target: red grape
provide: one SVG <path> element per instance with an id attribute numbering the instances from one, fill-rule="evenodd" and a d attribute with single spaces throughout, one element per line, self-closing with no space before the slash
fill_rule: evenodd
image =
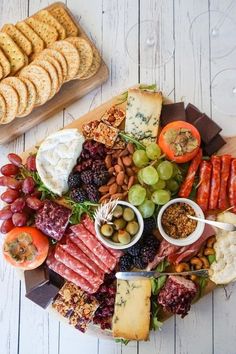
<path id="1" fill-rule="evenodd" d="M 12 215 L 12 210 L 11 212 L 10 208 L 5 208 L 7 207 L 3 208 L 4 209 L 0 210 L 0 220 L 6 220 L 11 219 Z"/>
<path id="2" fill-rule="evenodd" d="M 25 205 L 25 201 L 24 198 L 17 198 L 11 205 L 11 210 L 13 213 L 20 212 L 24 209 Z"/>
<path id="3" fill-rule="evenodd" d="M 19 196 L 19 192 L 15 190 L 9 189 L 8 190 L 4 192 L 1 196 L 2 201 L 6 202 L 6 203 L 10 204 L 16 200 Z"/>
<path id="4" fill-rule="evenodd" d="M 26 165 L 27 169 L 31 171 L 35 171 L 37 170 L 36 167 L 36 157 L 31 155 L 27 158 L 26 163 Z"/>
<path id="5" fill-rule="evenodd" d="M 19 181 L 12 177 L 2 176 L 0 178 L 0 186 L 5 186 L 11 189 L 18 190 L 20 189 L 21 185 L 21 181 Z"/>
<path id="6" fill-rule="evenodd" d="M 3 166 L 2 165 L 0 172 L 1 170 L 1 173 L 5 176 L 12 176 L 16 175 L 19 171 L 19 168 L 16 166 L 12 164 L 7 164 Z"/>
<path id="7" fill-rule="evenodd" d="M 27 215 L 24 213 L 14 213 L 12 217 L 12 221 L 15 227 L 16 226 L 18 227 L 25 226 L 27 222 Z"/>
<path id="8" fill-rule="evenodd" d="M 14 223 L 13 225 L 12 219 L 10 219 L 3 221 L 3 223 L 1 225 L 0 232 L 3 234 L 5 234 L 9 232 L 14 228 Z"/>
<path id="9" fill-rule="evenodd" d="M 41 192 L 37 190 L 36 190 L 30 195 L 33 197 L 35 197 L 39 199 L 40 197 L 41 199 L 42 192 Z"/>
<path id="10" fill-rule="evenodd" d="M 31 177 L 27 177 L 23 182 L 22 186 L 22 190 L 25 194 L 29 194 L 33 192 L 35 187 L 35 182 L 33 178 Z"/>
<path id="11" fill-rule="evenodd" d="M 9 153 L 8 156 L 9 161 L 14 165 L 18 167 L 22 166 L 22 160 L 20 156 L 16 154 L 12 153 Z"/>
<path id="12" fill-rule="evenodd" d="M 35 197 L 28 197 L 26 200 L 27 206 L 34 210 L 38 210 L 39 209 L 43 206 L 43 202 L 37 198 Z"/>

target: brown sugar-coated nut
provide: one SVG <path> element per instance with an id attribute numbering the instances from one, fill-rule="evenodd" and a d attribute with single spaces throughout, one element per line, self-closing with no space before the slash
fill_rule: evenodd
<path id="1" fill-rule="evenodd" d="M 190 261 L 191 264 L 194 265 L 196 270 L 200 270 L 201 269 L 203 264 L 201 260 L 202 259 L 196 258 L 198 257 L 193 257 Z"/>
<path id="2" fill-rule="evenodd" d="M 190 269 L 189 264 L 187 263 L 179 263 L 179 264 L 175 266 L 175 268 L 176 272 L 180 273 L 184 271 L 189 271 Z"/>
<path id="3" fill-rule="evenodd" d="M 214 255 L 215 254 L 215 250 L 212 248 L 207 247 L 204 251 L 204 255 L 206 256 L 210 255 Z"/>
<path id="4" fill-rule="evenodd" d="M 116 181 L 118 185 L 122 186 L 124 182 L 125 175 L 123 171 L 122 171 L 120 172 L 119 172 L 116 178 Z"/>

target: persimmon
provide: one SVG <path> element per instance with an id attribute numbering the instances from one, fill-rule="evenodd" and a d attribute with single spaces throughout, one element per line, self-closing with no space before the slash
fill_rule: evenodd
<path id="1" fill-rule="evenodd" d="M 3 246 L 3 255 L 7 262 L 14 266 L 25 270 L 34 269 L 40 266 L 45 260 L 48 254 L 49 246 L 49 241 L 47 237 L 41 232 L 37 229 L 33 227 L 14 227 L 6 236 Z"/>
<path id="2" fill-rule="evenodd" d="M 201 139 L 200 135 L 198 131 L 192 124 L 182 121 L 176 121 L 166 125 L 161 132 L 159 136 L 158 143 L 162 151 L 165 155 L 168 160 L 174 161 L 178 163 L 183 163 L 187 162 L 191 160 L 195 157 L 198 152 L 201 143 Z"/>

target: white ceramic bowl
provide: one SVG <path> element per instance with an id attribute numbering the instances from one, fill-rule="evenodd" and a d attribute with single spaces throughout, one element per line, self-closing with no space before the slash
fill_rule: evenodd
<path id="1" fill-rule="evenodd" d="M 131 208 L 134 212 L 137 218 L 137 220 L 139 224 L 139 230 L 137 234 L 133 236 L 131 242 L 127 244 L 123 244 L 114 242 L 107 237 L 103 236 L 100 231 L 100 227 L 96 221 L 95 222 L 95 230 L 99 240 L 106 246 L 111 248 L 113 249 L 117 249 L 121 250 L 126 249 L 134 245 L 141 238 L 143 231 L 144 225 L 143 218 L 140 212 L 136 207 L 129 203 L 124 201 L 119 201 L 118 204 L 119 205 L 125 206 Z"/>
<path id="2" fill-rule="evenodd" d="M 171 200 L 162 207 L 159 212 L 157 220 L 158 227 L 159 231 L 163 237 L 165 239 L 170 243 L 179 246 L 184 246 L 189 245 L 197 241 L 203 233 L 205 224 L 202 222 L 197 222 L 197 226 L 193 233 L 192 233 L 188 236 L 186 238 L 180 239 L 176 239 L 171 237 L 164 231 L 161 220 L 162 220 L 162 216 L 165 210 L 171 205 L 177 203 L 183 203 L 187 204 L 192 207 L 195 212 L 196 216 L 197 217 L 205 219 L 204 218 L 204 214 L 201 208 L 193 201 L 189 199 L 183 198 L 176 198 L 172 200 Z"/>

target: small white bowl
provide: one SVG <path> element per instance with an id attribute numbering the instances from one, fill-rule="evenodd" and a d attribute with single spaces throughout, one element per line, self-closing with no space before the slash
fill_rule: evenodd
<path id="1" fill-rule="evenodd" d="M 159 212 L 157 220 L 158 228 L 160 233 L 163 237 L 167 241 L 172 244 L 179 246 L 184 246 L 189 245 L 197 241 L 203 233 L 205 225 L 203 222 L 197 222 L 197 224 L 196 228 L 193 233 L 192 233 L 188 236 L 186 238 L 180 239 L 176 239 L 171 237 L 164 231 L 161 220 L 162 220 L 162 216 L 164 212 L 170 205 L 178 203 L 183 203 L 187 204 L 192 207 L 197 217 L 204 219 L 204 214 L 201 208 L 193 201 L 189 199 L 183 198 L 176 198 L 172 200 L 171 200 L 162 207 Z"/>
<path id="2" fill-rule="evenodd" d="M 137 234 L 133 236 L 131 242 L 127 244 L 123 244 L 114 242 L 107 237 L 103 236 L 100 231 L 100 227 L 96 221 L 95 222 L 95 230 L 99 240 L 106 246 L 111 248 L 113 249 L 117 249 L 121 250 L 126 249 L 134 245 L 141 238 L 143 231 L 144 227 L 144 223 L 143 218 L 140 212 L 136 207 L 129 203 L 124 201 L 120 201 L 119 200 L 118 205 L 122 205 L 131 208 L 134 212 L 137 218 L 137 219 L 139 226 L 139 230 Z"/>

